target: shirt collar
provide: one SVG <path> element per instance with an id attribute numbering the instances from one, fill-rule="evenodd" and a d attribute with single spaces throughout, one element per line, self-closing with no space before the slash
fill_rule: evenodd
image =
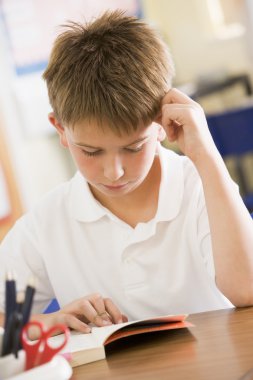
<path id="1" fill-rule="evenodd" d="M 101 218 L 107 214 L 105 208 L 96 200 L 92 194 L 88 184 L 86 180 L 85 180 L 80 172 L 77 172 L 71 181 L 70 196 L 70 211 L 74 218 L 77 220 L 85 222 L 90 222 L 95 221 Z"/>
<path id="2" fill-rule="evenodd" d="M 183 165 L 182 158 L 175 153 L 163 147 L 159 147 L 158 153 L 160 158 L 161 166 L 161 180 L 157 213 L 155 219 L 157 221 L 168 221 L 174 219 L 180 211 L 183 195 L 184 184 L 183 173 Z M 77 172 L 71 181 L 70 194 L 70 212 L 76 220 L 87 222 L 95 221 L 109 214 L 109 212 L 93 197 L 88 184 L 79 171 Z"/>

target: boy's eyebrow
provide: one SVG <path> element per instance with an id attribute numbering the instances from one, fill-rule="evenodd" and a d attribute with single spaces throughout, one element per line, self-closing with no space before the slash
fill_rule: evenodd
<path id="1" fill-rule="evenodd" d="M 83 147 L 94 149 L 100 150 L 104 148 L 88 145 L 90 144 L 86 144 L 79 142 L 72 142 L 73 145 Z M 143 141 L 147 139 L 150 136 L 146 136 L 142 138 L 140 138 L 124 146 L 121 147 L 125 147 L 125 148 L 135 144 Z"/>

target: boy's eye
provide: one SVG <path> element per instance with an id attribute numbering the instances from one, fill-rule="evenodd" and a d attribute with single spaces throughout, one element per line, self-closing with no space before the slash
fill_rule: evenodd
<path id="1" fill-rule="evenodd" d="M 85 154 L 85 155 L 90 157 L 99 155 L 101 152 L 100 150 L 94 151 L 87 151 L 83 149 L 82 148 L 82 153 Z"/>
<path id="2" fill-rule="evenodd" d="M 124 148 L 128 151 L 134 153 L 141 151 L 143 147 L 143 144 L 135 147 L 132 147 Z"/>

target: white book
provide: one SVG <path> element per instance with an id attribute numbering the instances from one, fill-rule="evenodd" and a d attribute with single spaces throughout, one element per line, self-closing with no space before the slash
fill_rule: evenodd
<path id="1" fill-rule="evenodd" d="M 75 331 L 71 332 L 70 338 L 67 344 L 62 351 L 62 353 L 69 353 L 71 357 L 70 364 L 74 367 L 106 358 L 105 346 L 112 342 L 122 338 L 125 338 L 132 335 L 175 329 L 191 327 L 193 325 L 186 321 L 187 315 L 168 315 L 166 316 L 162 316 L 151 318 L 111 325 L 103 327 L 93 327 L 91 333 L 87 334 L 80 333 Z M 60 344 L 62 339 L 61 335 L 50 338 L 50 344 L 55 345 Z"/>

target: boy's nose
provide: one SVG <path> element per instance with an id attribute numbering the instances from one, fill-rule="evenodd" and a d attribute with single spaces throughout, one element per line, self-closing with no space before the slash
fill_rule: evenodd
<path id="1" fill-rule="evenodd" d="M 114 182 L 121 178 L 124 174 L 124 169 L 120 158 L 118 157 L 111 157 L 107 159 L 106 158 L 104 165 L 104 176 L 112 182 Z"/>

